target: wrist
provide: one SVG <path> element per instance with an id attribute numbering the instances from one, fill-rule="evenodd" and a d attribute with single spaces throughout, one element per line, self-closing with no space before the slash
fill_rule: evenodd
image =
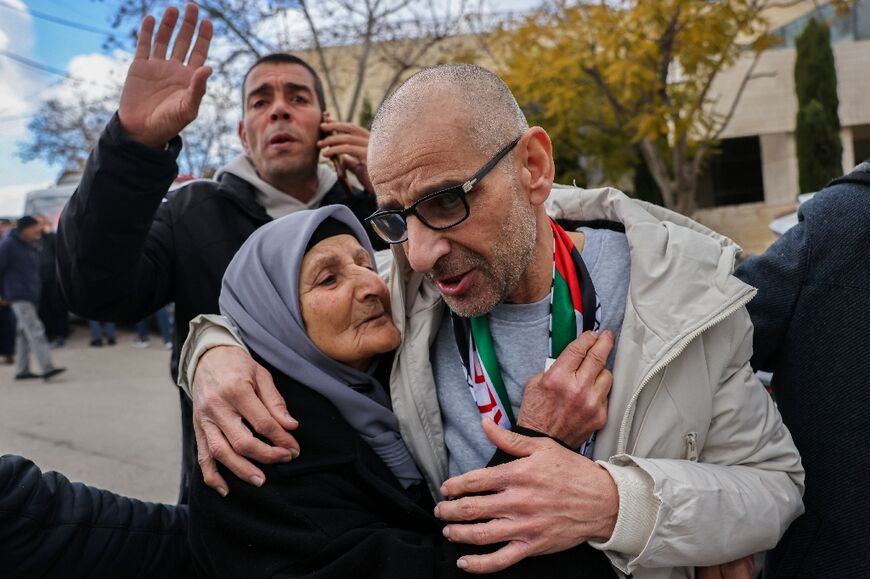
<path id="1" fill-rule="evenodd" d="M 620 501 L 619 491 L 615 481 L 609 472 L 599 464 L 595 463 L 597 468 L 599 483 L 602 495 L 599 498 L 600 511 L 601 515 L 599 518 L 597 527 L 592 535 L 593 538 L 600 540 L 609 540 L 613 534 L 618 520 Z"/>
<path id="2" fill-rule="evenodd" d="M 118 114 L 118 120 L 123 134 L 127 140 L 137 143 L 156 150 L 166 150 L 171 137 L 166 139 L 129 129 L 129 124 L 124 120 L 124 116 L 119 109 Z"/>

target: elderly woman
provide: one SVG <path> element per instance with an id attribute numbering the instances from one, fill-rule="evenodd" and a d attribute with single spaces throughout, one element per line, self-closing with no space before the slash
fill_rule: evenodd
<path id="1" fill-rule="evenodd" d="M 313 211 L 296 213 L 265 226 L 252 235 L 232 261 L 225 275 L 219 304 L 257 360 L 270 370 L 281 394 L 292 403 L 300 425 L 294 433 L 304 452 L 289 463 L 261 466 L 268 480 L 262 488 L 254 487 L 221 470 L 231 487 L 227 497 L 222 498 L 198 477 L 192 490 L 190 541 L 199 575 L 210 577 L 437 577 L 466 576 L 456 566 L 457 557 L 472 550 L 448 542 L 441 534 L 441 524 L 432 514 L 434 503 L 418 469 L 401 438 L 387 388 L 392 354 L 402 339 L 389 314 L 389 291 L 375 271 L 374 254 L 362 227 L 345 207 L 332 206 Z M 610 566 L 603 554 L 584 545 L 561 553 L 527 559 L 496 576 L 614 577 Z"/>

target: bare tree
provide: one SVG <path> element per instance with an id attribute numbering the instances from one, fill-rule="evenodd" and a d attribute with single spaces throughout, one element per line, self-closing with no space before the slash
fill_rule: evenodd
<path id="1" fill-rule="evenodd" d="M 63 170 L 79 171 L 83 168 L 89 152 L 97 140 L 102 129 L 111 116 L 113 110 L 112 105 L 106 98 L 90 98 L 80 91 L 70 99 L 50 98 L 42 104 L 38 112 L 28 123 L 29 139 L 19 145 L 17 156 L 25 161 L 40 159 L 51 165 L 60 165 Z"/>
<path id="2" fill-rule="evenodd" d="M 325 87 L 328 107 L 337 120 L 355 120 L 366 96 L 377 106 L 384 96 L 410 71 L 433 60 L 433 50 L 450 37 L 474 31 L 469 23 L 483 13 L 486 0 L 257 0 L 197 0 L 197 5 L 214 23 L 217 42 L 212 51 L 212 63 L 218 75 L 224 75 L 228 83 L 238 86 L 241 80 L 240 65 L 270 52 L 294 51 L 303 55 L 321 74 Z M 131 31 L 111 40 L 117 44 L 133 36 L 140 20 L 146 14 L 155 14 L 176 3 L 170 0 L 122 0 L 113 19 L 115 27 Z M 375 77 L 380 79 L 376 86 L 369 86 Z"/>
<path id="3" fill-rule="evenodd" d="M 87 82 L 75 79 L 66 79 L 57 91 L 57 95 L 44 101 L 29 123 L 27 140 L 20 144 L 17 154 L 24 161 L 40 159 L 51 165 L 58 165 L 65 170 L 81 171 L 90 152 L 96 144 L 103 129 L 117 109 L 121 87 L 101 86 L 96 90 Z M 199 118 L 181 134 L 185 144 L 178 162 L 181 173 L 198 177 L 211 175 L 240 150 L 234 131 L 235 125 L 226 111 L 237 105 L 229 87 L 216 84 L 205 97 Z"/>

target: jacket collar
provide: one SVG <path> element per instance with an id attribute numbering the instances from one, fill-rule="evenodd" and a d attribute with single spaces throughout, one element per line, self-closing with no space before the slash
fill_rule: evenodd
<path id="1" fill-rule="evenodd" d="M 556 218 L 586 220 L 607 220 L 620 222 L 624 225 L 631 256 L 629 293 L 627 297 L 626 316 L 636 315 L 642 339 L 644 362 L 652 363 L 682 338 L 753 290 L 732 275 L 736 256 L 742 251 L 733 241 L 686 217 L 658 206 L 632 199 L 614 188 L 586 189 L 555 185 L 547 202 L 548 213 Z"/>

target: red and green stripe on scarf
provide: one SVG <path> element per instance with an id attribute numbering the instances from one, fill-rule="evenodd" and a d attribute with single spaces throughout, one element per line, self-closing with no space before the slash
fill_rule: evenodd
<path id="1" fill-rule="evenodd" d="M 591 279 L 579 252 L 567 232 L 550 219 L 554 237 L 554 262 L 550 301 L 549 342 L 550 360 L 557 358 L 567 345 L 584 331 L 597 330 L 600 325 L 600 305 Z M 466 373 L 468 385 L 482 417 L 488 416 L 501 427 L 510 429 L 516 422 L 501 372 L 489 326 L 488 315 L 469 318 L 462 318 L 453 314 L 454 333 Z M 580 450 L 591 451 L 594 436 Z"/>

